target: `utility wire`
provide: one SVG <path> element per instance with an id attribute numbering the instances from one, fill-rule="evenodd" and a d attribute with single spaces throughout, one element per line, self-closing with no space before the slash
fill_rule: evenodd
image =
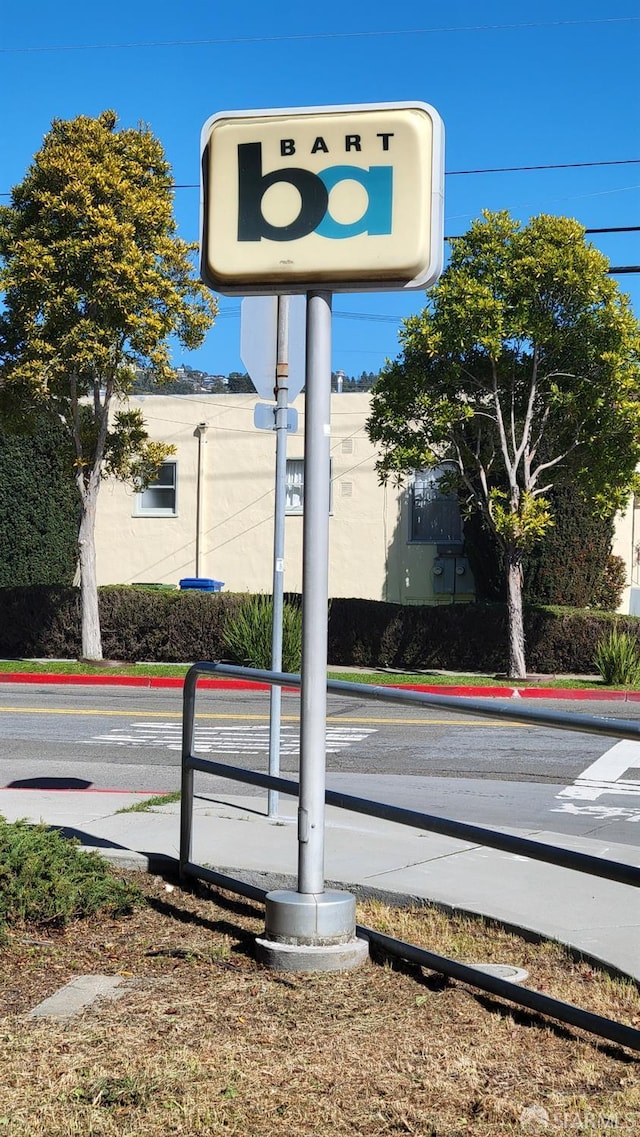
<path id="1" fill-rule="evenodd" d="M 481 168 L 474 169 L 445 171 L 445 176 L 477 175 L 512 172 L 531 172 L 548 170 L 563 169 L 594 168 L 635 164 L 640 164 L 640 157 L 618 160 L 602 160 L 586 162 L 515 166 L 511 167 Z M 174 183 L 171 188 L 175 190 L 196 190 L 200 188 L 199 183 Z M 631 227 L 617 230 L 592 229 L 587 232 L 632 231 Z M 1 192 L 0 197 L 11 197 L 11 192 Z"/>
<path id="2" fill-rule="evenodd" d="M 446 171 L 448 176 L 466 175 L 530 171 L 539 171 L 557 169 L 567 169 L 635 164 L 640 164 L 640 159 L 625 159 L 620 160 L 568 163 L 562 163 L 538 165 L 473 169 Z"/>
<path id="3" fill-rule="evenodd" d="M 583 162 L 515 166 L 511 167 L 477 168 L 445 171 L 445 176 L 477 175 L 510 172 L 530 172 L 560 169 L 569 169 L 603 167 L 636 164 L 640 164 L 640 157 L 618 160 L 603 160 Z M 199 183 L 175 183 L 172 189 L 199 189 Z"/>
<path id="4" fill-rule="evenodd" d="M 347 39 L 365 39 L 440 34 L 520 30 L 634 23 L 640 21 L 640 17 L 623 17 L 544 21 L 517 23 L 503 23 L 479 25 L 455 25 L 408 29 L 396 29 L 373 31 L 306 33 L 206 39 L 82 44 L 47 45 L 26 47 L 0 47 L 0 54 L 30 54 L 98 50 L 121 50 L 205 46 L 216 46 Z"/>

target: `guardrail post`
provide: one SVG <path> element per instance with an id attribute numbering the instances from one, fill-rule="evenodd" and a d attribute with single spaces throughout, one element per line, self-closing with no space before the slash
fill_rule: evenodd
<path id="1" fill-rule="evenodd" d="M 180 845 L 179 852 L 179 868 L 180 876 L 184 876 L 184 866 L 191 862 L 193 809 L 194 770 L 188 766 L 187 758 L 193 753 L 193 747 L 195 712 L 195 694 L 197 683 L 197 672 L 195 668 L 190 669 L 185 678 L 183 693 L 182 752 L 181 775 Z"/>

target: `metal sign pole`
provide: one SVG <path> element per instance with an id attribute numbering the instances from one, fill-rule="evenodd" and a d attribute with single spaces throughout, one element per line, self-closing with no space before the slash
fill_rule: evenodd
<path id="1" fill-rule="evenodd" d="M 307 294 L 304 502 L 303 511 L 303 606 L 300 759 L 298 825 L 298 891 L 276 890 L 267 894 L 265 905 L 265 935 L 256 939 L 257 955 L 269 966 L 282 970 L 308 971 L 343 970 L 358 966 L 367 956 L 369 947 L 355 936 L 355 897 L 347 891 L 324 889 L 324 857 L 328 611 L 328 570 L 330 479 L 331 293 L 318 290 Z"/>
<path id="2" fill-rule="evenodd" d="M 305 406 L 304 514 L 303 519 L 303 595 L 301 697 L 300 788 L 298 820 L 299 857 L 298 862 L 298 890 L 302 893 L 320 894 L 324 889 L 324 805 L 326 750 L 326 687 L 328 608 L 328 570 L 330 473 L 331 304 L 331 293 L 309 292 L 307 299 L 307 364 Z"/>
<path id="3" fill-rule="evenodd" d="M 285 519 L 286 495 L 286 459 L 289 361 L 288 354 L 290 297 L 280 295 L 278 299 L 277 318 L 277 349 L 275 383 L 276 408 L 275 413 L 276 453 L 274 527 L 273 581 L 272 592 L 273 612 L 271 669 L 279 673 L 282 669 Z M 282 688 L 272 684 L 270 698 L 269 758 L 269 775 L 279 777 L 280 768 L 281 706 Z M 278 817 L 279 796 L 276 790 L 268 790 L 268 817 Z"/>

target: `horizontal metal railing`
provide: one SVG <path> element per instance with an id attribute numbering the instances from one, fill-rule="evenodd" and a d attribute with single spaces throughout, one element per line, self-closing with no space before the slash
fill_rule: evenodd
<path id="1" fill-rule="evenodd" d="M 185 678 L 183 709 L 182 778 L 180 845 L 180 874 L 210 882 L 253 899 L 264 900 L 264 890 L 191 862 L 194 771 L 199 771 L 294 796 L 298 796 L 299 782 L 194 756 L 193 749 L 196 686 L 200 676 L 217 675 L 300 690 L 301 676 L 210 662 L 194 663 Z M 326 789 L 325 803 L 347 810 L 488 847 L 635 887 L 640 886 L 640 868 L 630 865 L 482 827 Z M 326 681 L 329 693 L 395 704 L 444 709 L 460 714 L 480 715 L 487 718 L 636 741 L 640 742 L 640 723 L 551 710 L 518 706 L 465 697 L 441 695 L 333 680 Z M 395 951 L 405 958 L 421 959 L 424 965 L 499 995 L 635 1049 L 640 1049 L 639 1031 L 490 976 L 462 964 L 409 945 Z M 390 950 L 390 943 L 400 944 L 369 929 L 359 929 L 359 933 Z"/>

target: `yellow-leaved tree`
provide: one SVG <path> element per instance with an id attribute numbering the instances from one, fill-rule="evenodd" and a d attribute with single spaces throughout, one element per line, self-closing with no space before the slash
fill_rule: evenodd
<path id="1" fill-rule="evenodd" d="M 12 189 L 10 205 L 0 207 L 0 290 L 4 307 L 0 315 L 0 415 L 7 426 L 44 409 L 65 426 L 72 442 L 75 478 L 81 500 L 78 545 L 82 608 L 82 656 L 88 659 L 102 659 L 95 553 L 95 521 L 100 481 L 108 475 L 142 486 L 152 479 L 171 448 L 149 440 L 141 413 L 126 406 L 137 366 L 149 366 L 159 383 L 173 378 L 168 341 L 172 337 L 189 350 L 200 345 L 216 314 L 215 302 L 194 273 L 193 246 L 178 238 L 173 212 L 172 174 L 162 146 L 146 125 L 118 130 L 116 113 L 107 111 L 96 117 L 79 116 L 71 120 L 54 120 L 22 182 Z"/>

